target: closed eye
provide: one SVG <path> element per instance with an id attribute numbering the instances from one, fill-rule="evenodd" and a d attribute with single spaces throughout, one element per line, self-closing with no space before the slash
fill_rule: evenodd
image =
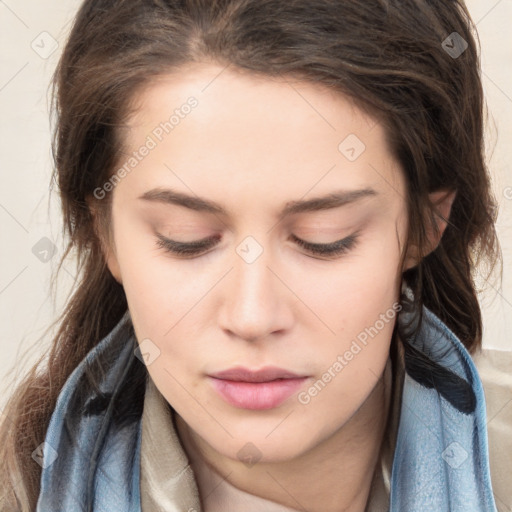
<path id="1" fill-rule="evenodd" d="M 217 236 L 191 242 L 181 242 L 169 239 L 160 234 L 157 234 L 157 246 L 164 249 L 167 252 L 183 257 L 193 257 L 206 252 L 217 244 L 221 237 Z M 346 253 L 355 247 L 359 234 L 360 233 L 356 232 L 348 237 L 328 244 L 319 244 L 308 242 L 299 238 L 292 234 L 291 239 L 308 252 L 315 255 L 326 256 L 337 256 Z"/>
<path id="2" fill-rule="evenodd" d="M 305 241 L 293 235 L 291 236 L 297 244 L 304 248 L 309 252 L 314 254 L 326 256 L 336 256 L 347 252 L 354 247 L 359 233 L 355 233 L 349 237 L 327 244 L 316 244 Z"/>

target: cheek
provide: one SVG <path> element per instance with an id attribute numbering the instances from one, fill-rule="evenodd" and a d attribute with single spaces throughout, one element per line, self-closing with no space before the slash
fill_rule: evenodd
<path id="1" fill-rule="evenodd" d="M 311 409 L 326 418 L 322 428 L 327 433 L 347 421 L 368 397 L 378 382 L 378 376 L 382 375 L 389 357 L 390 344 L 399 309 L 395 278 L 395 270 L 389 265 L 378 265 L 375 261 L 371 271 L 367 268 L 362 268 L 360 272 L 354 271 L 350 277 L 342 276 L 331 281 L 318 305 L 323 321 L 331 327 L 334 333 L 325 335 L 322 342 L 317 345 L 317 351 L 320 370 L 315 381 L 304 392 L 300 398 L 308 411 L 307 416 L 311 419 Z M 333 409 L 333 404 L 341 405 Z"/>
<path id="2" fill-rule="evenodd" d="M 324 275 L 317 273 L 305 279 L 302 285 L 308 306 L 319 315 L 314 320 L 318 326 L 318 317 L 329 327 L 330 332 L 322 327 L 326 334 L 318 348 L 323 365 L 319 388 L 329 382 L 326 386 L 330 389 L 317 398 L 317 407 L 328 406 L 334 402 L 356 405 L 366 398 L 384 368 L 389 355 L 389 347 L 399 308 L 398 273 L 397 269 L 400 256 L 398 245 L 394 242 L 395 238 L 383 234 L 369 242 L 337 265 L 335 270 Z"/>
<path id="3" fill-rule="evenodd" d="M 350 253 L 344 256 L 337 262 L 323 264 L 310 272 L 303 272 L 294 290 L 317 316 L 326 324 L 337 339 L 350 339 L 366 328 L 374 324 L 398 299 L 399 274 L 398 269 L 400 254 L 398 245 L 390 230 L 375 230 L 375 232 L 366 234 L 364 240 Z"/>
<path id="4" fill-rule="evenodd" d="M 140 330 L 148 331 L 161 337 L 186 314 L 188 309 L 211 287 L 211 274 L 198 272 L 198 267 L 188 262 L 179 261 L 167 256 L 162 248 L 158 247 L 156 237 L 147 227 L 139 226 L 133 218 L 128 222 L 123 219 L 116 227 L 116 244 L 123 285 L 134 322 L 138 323 Z"/>
<path id="5" fill-rule="evenodd" d="M 202 363 L 201 354 L 206 353 L 200 342 L 205 338 L 200 328 L 204 324 L 206 300 L 201 301 L 212 285 L 212 274 L 207 272 L 199 273 L 199 268 L 184 262 L 174 261 L 165 255 L 164 251 L 156 246 L 151 235 L 144 233 L 131 240 L 119 240 L 119 259 L 123 280 L 123 284 L 136 336 L 140 343 L 149 340 L 159 356 L 148 366 L 148 371 L 159 388 L 178 401 L 187 399 L 187 395 L 181 396 L 183 390 L 179 384 L 187 382 L 187 388 L 190 392 L 197 384 L 197 373 Z"/>

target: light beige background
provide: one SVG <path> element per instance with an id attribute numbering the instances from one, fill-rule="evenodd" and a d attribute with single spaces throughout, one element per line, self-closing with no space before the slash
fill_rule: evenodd
<path id="1" fill-rule="evenodd" d="M 55 0 L 51 3 L 38 0 L 0 0 L 1 65 L 0 70 L 1 146 L 0 227 L 1 245 L 0 292 L 0 391 L 10 380 L 9 369 L 16 374 L 23 372 L 50 340 L 37 341 L 65 302 L 67 290 L 73 281 L 74 269 L 72 262 L 65 263 L 55 304 L 49 292 L 50 274 L 56 267 L 63 245 L 57 196 L 48 192 L 51 170 L 47 88 L 75 12 L 81 2 L 77 0 Z M 495 193 L 500 202 L 500 214 L 498 228 L 504 256 L 504 270 L 502 288 L 499 283 L 490 284 L 480 296 L 484 315 L 484 346 L 512 350 L 512 174 L 510 161 L 512 152 L 512 0 L 468 0 L 468 6 L 478 29 L 482 46 L 483 79 L 489 110 L 487 133 L 488 161 L 493 176 Z M 57 246 L 57 254 L 45 264 L 31 250 L 45 236 Z M 46 32 L 59 42 L 58 48 L 50 55 L 49 37 Z M 0 406 L 5 402 L 0 393 Z"/>

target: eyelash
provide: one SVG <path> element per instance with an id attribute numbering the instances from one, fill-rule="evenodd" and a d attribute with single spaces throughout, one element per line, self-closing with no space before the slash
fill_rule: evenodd
<path id="1" fill-rule="evenodd" d="M 359 231 L 347 237 L 329 244 L 314 244 L 300 239 L 293 235 L 292 237 L 296 243 L 312 254 L 316 255 L 332 257 L 338 256 L 346 253 L 353 249 L 359 236 Z M 174 241 L 163 236 L 157 233 L 157 246 L 162 248 L 167 252 L 187 257 L 199 255 L 215 245 L 215 241 L 220 239 L 219 236 L 189 243 L 180 242 Z"/>

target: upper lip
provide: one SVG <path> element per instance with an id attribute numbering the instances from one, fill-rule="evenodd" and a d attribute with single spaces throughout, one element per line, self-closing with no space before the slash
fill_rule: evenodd
<path id="1" fill-rule="evenodd" d="M 241 367 L 236 367 L 211 374 L 209 376 L 216 378 L 226 380 L 246 382 L 266 382 L 279 379 L 303 378 L 303 376 L 281 368 L 272 366 L 268 366 L 257 370 L 252 370 Z"/>

